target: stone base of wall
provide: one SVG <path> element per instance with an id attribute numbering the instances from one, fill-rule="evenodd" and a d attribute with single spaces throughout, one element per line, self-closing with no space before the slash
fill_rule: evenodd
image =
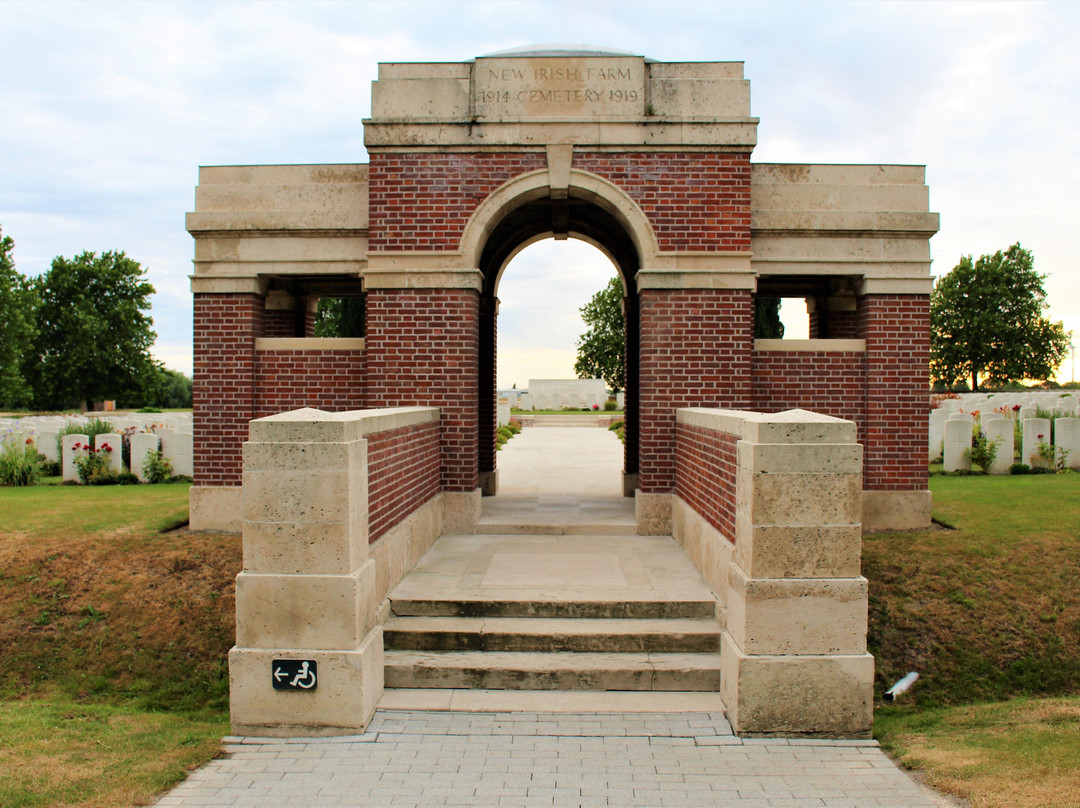
<path id="1" fill-rule="evenodd" d="M 746 655 L 726 631 L 722 635 L 721 658 L 721 694 L 729 720 L 740 736 L 791 737 L 870 738 L 873 716 L 873 693 L 874 659 L 869 653 L 849 655 Z"/>
<path id="2" fill-rule="evenodd" d="M 498 491 L 498 469 L 491 471 L 483 471 L 479 472 L 479 486 L 483 496 L 495 496 Z"/>
<path id="3" fill-rule="evenodd" d="M 649 535 L 664 536 L 672 534 L 672 495 L 668 493 L 647 493 L 638 489 L 635 493 L 635 515 L 639 535 Z"/>
<path id="4" fill-rule="evenodd" d="M 442 496 L 442 511 L 443 533 L 450 535 L 468 535 L 475 534 L 482 512 L 482 490 L 478 488 L 470 492 L 453 492 L 443 491 Z"/>
<path id="5" fill-rule="evenodd" d="M 233 648 L 229 655 L 232 734 L 265 737 L 314 737 L 362 733 L 383 693 L 384 672 L 382 627 L 377 626 L 368 633 L 355 651 Z M 273 659 L 312 659 L 317 663 L 318 681 L 315 690 L 274 690 L 271 683 Z"/>
<path id="6" fill-rule="evenodd" d="M 722 609 L 727 610 L 728 571 L 734 550 L 734 544 L 725 537 L 703 517 L 677 495 L 672 495 L 672 535 L 684 550 L 717 596 Z M 725 625 L 725 615 L 720 614 L 721 627 Z"/>
<path id="7" fill-rule="evenodd" d="M 443 494 L 439 494 L 417 509 L 370 546 L 369 552 L 375 563 L 375 604 L 381 604 L 388 594 L 415 566 L 442 533 L 443 527 Z M 387 611 L 380 608 L 375 619 L 385 618 Z"/>
<path id="8" fill-rule="evenodd" d="M 864 490 L 862 504 L 862 523 L 864 531 L 905 530 L 928 529 L 931 525 L 931 514 L 932 496 L 930 491 Z"/>
<path id="9" fill-rule="evenodd" d="M 213 486 L 204 485 L 191 487 L 189 491 L 189 529 L 194 530 L 204 530 L 240 532 L 243 525 L 242 490 L 241 486 Z"/>

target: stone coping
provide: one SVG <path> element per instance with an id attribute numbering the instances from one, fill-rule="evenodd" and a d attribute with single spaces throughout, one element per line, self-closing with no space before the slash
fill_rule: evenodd
<path id="1" fill-rule="evenodd" d="M 866 352 L 866 341 L 862 339 L 808 339 L 804 340 L 764 339 L 755 339 L 753 350 L 760 352 Z"/>
<path id="2" fill-rule="evenodd" d="M 306 338 L 290 337 L 292 338 L 256 338 L 255 347 L 257 351 L 332 350 L 365 350 L 365 338 Z"/>
<path id="3" fill-rule="evenodd" d="M 327 412 L 311 408 L 304 408 L 249 421 L 249 442 L 339 442 L 357 440 L 369 435 L 412 426 L 438 422 L 440 409 L 433 407 L 398 407 L 340 412 Z"/>
<path id="4" fill-rule="evenodd" d="M 856 439 L 856 427 L 853 422 L 800 409 L 795 409 L 777 413 L 760 413 L 751 411 L 705 408 L 681 408 L 676 411 L 677 423 L 734 435 L 754 443 L 810 443 L 829 444 L 854 443 Z"/>

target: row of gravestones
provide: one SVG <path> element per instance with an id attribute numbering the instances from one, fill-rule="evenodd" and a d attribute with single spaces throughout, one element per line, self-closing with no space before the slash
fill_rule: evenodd
<path id="1" fill-rule="evenodd" d="M 111 433 L 101 433 L 91 438 L 86 434 L 75 433 L 65 434 L 57 447 L 57 438 L 62 429 L 70 425 L 83 426 L 89 422 L 82 416 L 40 416 L 16 419 L 0 419 L 0 435 L 21 445 L 31 442 L 46 459 L 60 464 L 63 481 L 78 481 L 78 476 L 74 461 L 77 453 L 86 449 L 74 449 L 76 445 L 86 447 L 92 444 L 96 451 L 107 445 L 112 449 L 105 453 L 111 468 L 116 474 L 124 470 L 121 446 L 123 437 L 119 430 L 135 429 L 130 436 L 130 471 L 145 483 L 147 478 L 143 467 L 147 456 L 160 450 L 163 458 L 169 461 L 174 475 L 193 476 L 193 437 L 191 413 L 178 413 L 167 416 L 144 414 L 107 418 L 108 423 L 119 431 Z"/>
<path id="2" fill-rule="evenodd" d="M 988 442 L 996 444 L 997 451 L 987 471 L 992 474 L 1008 474 L 1015 460 L 1015 421 L 1011 416 L 993 412 L 981 413 L 977 417 L 969 413 L 952 413 L 945 421 L 942 456 L 945 471 L 971 470 L 970 454 L 977 420 Z M 1033 417 L 1021 419 L 1021 441 L 1020 462 L 1032 467 L 1049 468 L 1060 460 L 1064 466 L 1080 470 L 1080 417 L 1059 417 L 1055 419 Z"/>
<path id="3" fill-rule="evenodd" d="M 1021 422 L 1037 417 L 1040 410 L 1059 416 L 1073 417 L 1080 414 L 1080 396 L 1074 393 L 1063 393 L 1055 391 L 1042 391 L 1026 393 L 964 394 L 958 397 L 940 401 L 938 407 L 930 411 L 928 426 L 928 455 L 929 459 L 944 458 L 945 422 L 955 414 L 965 414 L 977 417 L 983 415 L 1006 416 Z"/>

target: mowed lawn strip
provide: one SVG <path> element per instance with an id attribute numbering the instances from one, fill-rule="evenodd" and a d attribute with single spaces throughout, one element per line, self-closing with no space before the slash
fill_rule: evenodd
<path id="1" fill-rule="evenodd" d="M 918 671 L 923 678 L 897 706 L 878 706 L 874 734 L 906 764 L 924 769 L 931 783 L 971 800 L 974 806 L 1080 806 L 1079 723 L 1077 717 L 1080 673 L 1080 474 L 1029 476 L 931 478 L 935 518 L 955 529 L 871 535 L 864 542 L 864 572 L 870 583 L 870 649 L 877 659 L 878 694 L 910 670 Z"/>
<path id="2" fill-rule="evenodd" d="M 186 714 L 145 712 L 131 707 L 74 702 L 61 697 L 50 700 L 21 700 L 0 702 L 0 725 L 3 737 L 0 752 L 0 805 L 15 808 L 42 806 L 80 806 L 102 808 L 148 804 L 159 793 L 182 780 L 189 771 L 215 757 L 221 750 L 220 738 L 229 731 L 227 716 L 222 713 Z"/>

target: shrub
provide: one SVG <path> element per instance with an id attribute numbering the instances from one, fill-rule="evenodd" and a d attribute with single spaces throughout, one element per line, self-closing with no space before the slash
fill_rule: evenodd
<path id="1" fill-rule="evenodd" d="M 140 483 L 139 478 L 133 473 L 125 471 L 116 476 L 115 480 L 118 485 L 135 485 Z"/>
<path id="2" fill-rule="evenodd" d="M 971 461 L 979 466 L 982 474 L 987 474 L 990 466 L 994 462 L 998 449 L 999 441 L 990 442 L 981 430 L 976 430 L 972 447 L 964 452 Z"/>
<path id="3" fill-rule="evenodd" d="M 173 474 L 173 469 L 170 461 L 165 457 L 160 449 L 155 452 L 148 452 L 142 466 L 143 475 L 149 483 L 155 484 L 169 481 Z"/>
<path id="4" fill-rule="evenodd" d="M 57 435 L 57 455 L 62 457 L 62 439 L 64 435 L 73 434 L 80 434 L 88 436 L 91 446 L 95 436 L 99 434 L 112 433 L 117 432 L 111 422 L 102 419 L 92 418 L 83 426 L 76 423 L 67 423 L 62 427 Z"/>
<path id="5" fill-rule="evenodd" d="M 160 413 L 163 411 L 159 408 L 153 407 L 143 407 L 137 410 L 138 413 Z"/>
<path id="6" fill-rule="evenodd" d="M 33 440 L 28 438 L 23 444 L 14 439 L 3 441 L 0 450 L 0 485 L 9 486 L 27 486 L 36 484 L 43 475 L 43 459 L 33 444 Z"/>
<path id="7" fill-rule="evenodd" d="M 77 443 L 74 447 L 75 453 L 73 461 L 81 483 L 85 485 L 111 485 L 116 483 L 117 475 L 112 469 L 108 459 L 114 448 L 108 443 L 103 444 L 99 449 L 95 449 L 88 444 Z"/>
<path id="8" fill-rule="evenodd" d="M 617 402 L 613 399 L 608 399 L 604 404 L 604 411 L 615 411 L 618 409 Z"/>
<path id="9" fill-rule="evenodd" d="M 1031 473 L 1031 468 L 1027 465 L 1020 462 L 1012 464 L 1009 469 L 1009 473 L 1012 475 L 1025 475 Z"/>

